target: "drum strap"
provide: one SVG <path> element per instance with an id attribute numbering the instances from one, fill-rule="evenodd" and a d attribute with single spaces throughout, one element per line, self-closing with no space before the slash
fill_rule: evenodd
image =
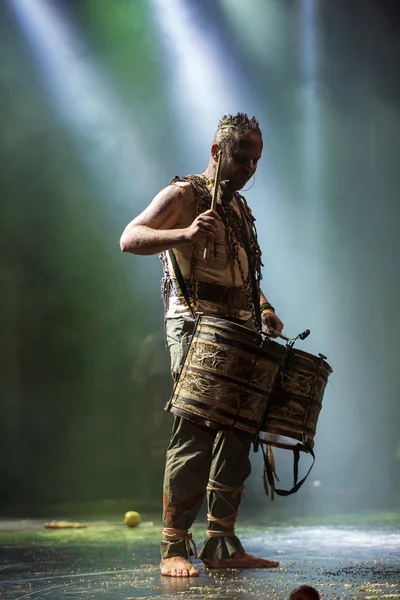
<path id="1" fill-rule="evenodd" d="M 184 296 L 186 302 L 194 319 L 196 318 L 196 316 L 193 308 L 193 304 L 189 296 L 188 290 L 180 268 L 178 262 L 172 249 L 171 248 L 168 252 L 175 274 L 177 280 L 180 288 Z"/>
<path id="2" fill-rule="evenodd" d="M 249 270 L 252 292 L 253 308 L 257 326 L 260 332 L 262 331 L 262 324 L 260 306 L 260 289 L 256 282 L 256 277 L 254 265 L 253 256 L 250 250 L 250 244 L 248 227 L 248 223 L 244 213 L 242 202 L 239 198 L 236 198 L 240 210 L 242 221 L 243 238 L 249 266 Z"/>
<path id="3" fill-rule="evenodd" d="M 264 458 L 264 473 L 263 477 L 264 483 L 264 488 L 267 496 L 269 495 L 268 488 L 268 483 L 271 489 L 271 500 L 273 500 L 275 493 L 280 496 L 288 496 L 297 492 L 306 480 L 313 467 L 315 460 L 315 455 L 312 449 L 308 448 L 306 451 L 313 457 L 313 461 L 306 475 L 298 482 L 298 467 L 300 456 L 300 451 L 304 450 L 304 446 L 301 444 L 297 444 L 293 449 L 294 458 L 293 469 L 293 487 L 289 490 L 276 489 L 275 484 L 275 479 L 274 477 L 275 467 L 272 463 L 268 455 L 265 451 L 264 444 L 261 444 Z"/>

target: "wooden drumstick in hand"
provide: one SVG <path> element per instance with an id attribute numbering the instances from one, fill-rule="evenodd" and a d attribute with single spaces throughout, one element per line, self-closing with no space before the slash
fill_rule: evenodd
<path id="1" fill-rule="evenodd" d="M 223 151 L 219 150 L 218 155 L 218 159 L 215 178 L 211 206 L 211 210 L 215 210 L 216 208 L 221 177 L 222 157 L 222 152 Z M 207 259 L 210 245 L 210 242 L 208 242 L 204 250 L 203 259 Z"/>
<path id="2" fill-rule="evenodd" d="M 279 332 L 276 330 L 271 330 L 272 334 L 273 335 L 282 339 L 286 341 L 289 341 L 289 338 L 280 332 Z"/>
<path id="3" fill-rule="evenodd" d="M 286 341 L 289 341 L 290 338 L 289 338 L 280 332 L 274 329 L 270 328 L 266 328 L 266 333 L 274 337 L 278 337 Z"/>

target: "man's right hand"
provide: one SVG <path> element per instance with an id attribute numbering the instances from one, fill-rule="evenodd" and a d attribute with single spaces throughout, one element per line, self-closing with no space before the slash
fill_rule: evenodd
<path id="1" fill-rule="evenodd" d="M 213 210 L 207 210 L 196 217 L 196 218 L 188 228 L 186 228 L 186 234 L 185 236 L 188 242 L 204 239 L 214 239 L 219 223 L 221 223 L 221 219 L 218 213 Z"/>
<path id="2" fill-rule="evenodd" d="M 140 255 L 149 255 L 159 253 L 186 243 L 208 238 L 213 240 L 218 226 L 222 227 L 221 219 L 216 211 L 208 210 L 197 216 L 188 228 L 175 228 L 184 212 L 183 201 L 183 192 L 181 187 L 172 184 L 160 191 L 145 210 L 127 225 L 121 237 L 120 246 L 122 251 Z"/>

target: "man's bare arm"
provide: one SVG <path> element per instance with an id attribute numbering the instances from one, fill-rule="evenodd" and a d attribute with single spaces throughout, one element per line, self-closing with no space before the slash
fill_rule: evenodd
<path id="1" fill-rule="evenodd" d="M 260 289 L 260 305 L 269 305 L 269 307 L 265 309 L 272 312 L 274 312 L 274 309 L 264 294 L 261 288 Z"/>
<path id="2" fill-rule="evenodd" d="M 207 211 L 198 216 L 189 227 L 181 229 L 174 229 L 181 216 L 183 207 L 183 191 L 179 186 L 171 185 L 162 190 L 153 200 L 149 206 L 125 228 L 120 240 L 121 251 L 141 255 L 149 255 L 158 253 L 198 239 L 214 236 L 219 215 L 213 211 Z"/>
<path id="3" fill-rule="evenodd" d="M 265 307 L 261 314 L 263 324 L 265 325 L 268 331 L 275 330 L 281 332 L 284 326 L 282 322 L 276 314 L 274 309 L 260 288 L 260 306 L 264 305 Z"/>

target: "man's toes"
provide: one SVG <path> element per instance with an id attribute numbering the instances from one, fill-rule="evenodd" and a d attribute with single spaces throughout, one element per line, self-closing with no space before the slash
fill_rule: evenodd
<path id="1" fill-rule="evenodd" d="M 164 566 L 165 567 L 161 567 L 161 573 L 162 575 L 171 576 L 171 569 L 168 568 Z"/>
<path id="2" fill-rule="evenodd" d="M 166 560 L 166 564 L 162 562 L 161 565 L 161 574 L 172 577 L 180 577 L 198 576 L 199 574 L 195 566 L 190 563 L 191 562 L 186 560 L 176 561 Z"/>

